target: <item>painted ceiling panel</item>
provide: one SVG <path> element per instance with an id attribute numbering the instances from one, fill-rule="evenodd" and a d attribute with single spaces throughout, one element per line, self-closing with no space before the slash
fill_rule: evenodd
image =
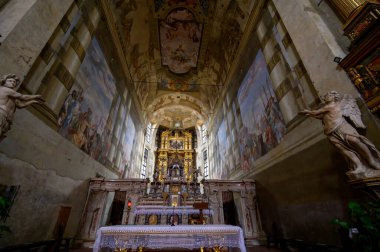
<path id="1" fill-rule="evenodd" d="M 203 26 L 202 24 L 197 22 L 192 12 L 185 8 L 181 7 L 173 10 L 169 13 L 165 20 L 161 20 L 159 23 L 162 64 L 167 67 L 173 72 L 177 74 L 183 74 L 189 72 L 191 68 L 196 68 L 198 59 L 201 37 Z"/>

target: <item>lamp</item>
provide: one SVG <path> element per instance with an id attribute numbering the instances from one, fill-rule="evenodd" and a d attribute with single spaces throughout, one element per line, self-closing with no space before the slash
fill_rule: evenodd
<path id="1" fill-rule="evenodd" d="M 334 57 L 334 61 L 333 59 L 334 62 L 339 64 L 342 60 L 342 58 L 340 57 Z"/>

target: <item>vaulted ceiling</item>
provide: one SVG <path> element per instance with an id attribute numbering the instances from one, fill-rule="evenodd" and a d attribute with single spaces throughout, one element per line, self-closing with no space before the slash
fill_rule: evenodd
<path id="1" fill-rule="evenodd" d="M 249 21 L 252 17 L 253 13 L 263 1 L 257 0 L 115 0 L 102 0 L 103 6 L 108 14 L 108 25 L 116 30 L 118 42 L 124 59 L 127 73 L 135 89 L 145 116 L 147 120 L 167 127 L 173 127 L 174 123 L 180 122 L 184 129 L 207 121 L 225 87 L 233 65 L 240 43 L 246 32 Z"/>

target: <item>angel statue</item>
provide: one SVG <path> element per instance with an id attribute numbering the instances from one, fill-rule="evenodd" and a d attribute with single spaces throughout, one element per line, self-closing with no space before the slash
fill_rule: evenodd
<path id="1" fill-rule="evenodd" d="M 319 119 L 321 119 L 324 126 L 324 132 L 328 139 L 334 146 L 345 158 L 349 165 L 350 171 L 346 173 L 350 179 L 357 179 L 367 177 L 371 177 L 380 176 L 380 153 L 372 143 L 365 137 L 359 134 L 355 128 L 366 128 L 361 119 L 361 113 L 354 99 L 348 95 L 341 97 L 339 93 L 335 91 L 330 91 L 323 97 L 324 104 L 320 109 L 314 110 L 304 110 L 300 112 L 300 114 L 313 117 Z"/>
<path id="2" fill-rule="evenodd" d="M 16 90 L 20 82 L 19 78 L 13 74 L 9 74 L 0 78 L 0 141 L 5 137 L 5 133 L 9 130 L 13 120 L 13 118 L 16 108 L 24 108 L 30 105 L 35 103 L 42 104 L 44 101 L 40 95 L 26 95 L 16 92 Z"/>

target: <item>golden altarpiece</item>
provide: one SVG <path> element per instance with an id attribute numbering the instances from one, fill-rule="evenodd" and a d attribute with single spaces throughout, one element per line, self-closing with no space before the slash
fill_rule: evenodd
<path id="1" fill-rule="evenodd" d="M 262 243 L 265 239 L 265 235 L 262 231 L 256 197 L 255 182 L 251 180 L 204 180 L 197 165 L 196 158 L 194 132 L 182 130 L 165 130 L 158 133 L 156 160 L 152 178 L 144 179 L 128 179 L 108 180 L 100 178 L 90 179 L 89 191 L 78 236 L 83 240 L 84 244 L 91 247 L 96 237 L 96 232 L 100 227 L 114 225 L 169 225 L 230 224 L 239 226 L 243 229 L 246 245 L 253 245 Z M 232 202 L 233 208 L 229 207 Z"/>
<path id="2" fill-rule="evenodd" d="M 157 151 L 157 164 L 156 168 L 159 175 L 157 179 L 161 182 L 165 181 L 168 178 L 177 179 L 188 182 L 192 181 L 197 181 L 199 173 L 195 168 L 195 164 L 193 142 L 193 134 L 189 131 L 171 130 L 167 130 L 162 132 L 161 136 L 159 149 Z"/>

